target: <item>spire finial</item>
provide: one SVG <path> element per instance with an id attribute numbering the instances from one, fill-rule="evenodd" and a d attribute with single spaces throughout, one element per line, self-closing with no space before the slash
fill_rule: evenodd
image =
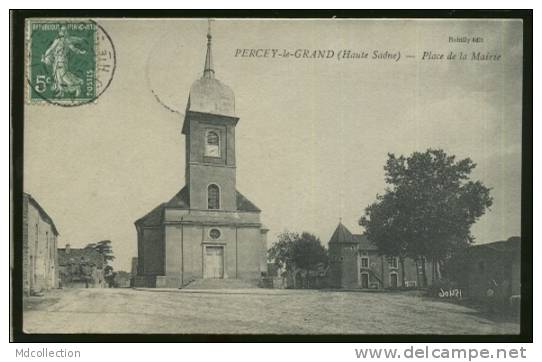
<path id="1" fill-rule="evenodd" d="M 342 217 L 339 217 L 339 223 L 342 224 Z"/>
<path id="2" fill-rule="evenodd" d="M 208 19 L 207 45 L 207 50 L 204 69 L 203 77 L 206 78 L 214 78 L 214 72 L 212 60 L 211 42 L 212 38 L 211 31 L 211 25 L 212 19 Z"/>

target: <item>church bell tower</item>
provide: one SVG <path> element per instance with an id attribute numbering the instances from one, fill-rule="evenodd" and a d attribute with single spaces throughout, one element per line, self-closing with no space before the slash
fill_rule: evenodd
<path id="1" fill-rule="evenodd" d="M 189 191 L 189 200 L 191 209 L 201 210 L 236 211 L 236 184 L 235 135 L 235 128 L 239 119 L 235 114 L 235 103 L 233 91 L 216 78 L 212 60 L 212 37 L 209 26 L 207 37 L 207 49 L 204 68 L 202 77 L 194 82 L 190 90 L 182 131 L 186 138 L 186 158 L 185 181 Z"/>
<path id="2" fill-rule="evenodd" d="M 186 142 L 185 184 L 171 199 L 161 203 L 135 222 L 138 245 L 138 259 L 137 276 L 134 281 L 134 286 L 178 288 L 207 279 L 242 279 L 251 285 L 261 277 L 261 273 L 267 269 L 267 229 L 261 224 L 259 208 L 236 189 L 236 170 L 235 131 L 238 120 L 235 111 L 234 92 L 216 78 L 212 60 L 212 39 L 210 28 L 207 35 L 207 48 L 203 73 L 191 86 L 182 129 Z"/>

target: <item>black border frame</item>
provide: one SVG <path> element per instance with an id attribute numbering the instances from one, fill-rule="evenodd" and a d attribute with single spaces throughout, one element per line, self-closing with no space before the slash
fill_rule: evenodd
<path id="1" fill-rule="evenodd" d="M 101 342 L 137 342 L 276 342 L 287 343 L 311 342 L 378 343 L 387 342 L 412 343 L 453 342 L 532 343 L 533 339 L 533 264 L 533 198 L 533 107 L 532 78 L 533 40 L 532 9 L 513 10 L 304 10 L 116 10 L 10 10 L 10 131 L 12 142 L 10 149 L 10 192 L 12 196 L 10 228 L 10 271 L 11 277 L 10 306 L 10 331 L 14 342 Z M 170 18 L 174 17 L 191 18 L 329 18 L 440 18 L 447 19 L 470 18 L 523 19 L 523 85 L 522 146 L 521 255 L 522 259 L 521 276 L 522 280 L 521 325 L 519 335 L 278 335 L 264 334 L 260 335 L 166 334 L 27 334 L 22 331 L 23 316 L 22 301 L 23 297 L 22 282 L 22 244 L 17 241 L 22 239 L 23 160 L 24 80 L 24 28 L 25 20 L 32 17 L 67 17 L 110 18 L 117 17 L 140 18 Z"/>

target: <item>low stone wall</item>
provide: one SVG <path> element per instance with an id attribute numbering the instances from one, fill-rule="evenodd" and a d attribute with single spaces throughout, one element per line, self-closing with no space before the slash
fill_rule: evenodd
<path id="1" fill-rule="evenodd" d="M 156 286 L 156 276 L 135 276 L 133 279 L 133 287 L 144 288 L 155 288 Z"/>

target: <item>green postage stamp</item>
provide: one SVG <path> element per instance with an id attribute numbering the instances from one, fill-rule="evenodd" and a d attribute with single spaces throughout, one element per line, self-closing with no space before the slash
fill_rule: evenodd
<path id="1" fill-rule="evenodd" d="M 66 106 L 74 106 L 93 102 L 107 87 L 113 76 L 115 59 L 114 47 L 107 33 L 95 21 L 85 20 L 30 20 L 27 24 L 27 82 L 28 86 L 27 99 L 32 103 L 38 103 L 42 102 Z"/>

